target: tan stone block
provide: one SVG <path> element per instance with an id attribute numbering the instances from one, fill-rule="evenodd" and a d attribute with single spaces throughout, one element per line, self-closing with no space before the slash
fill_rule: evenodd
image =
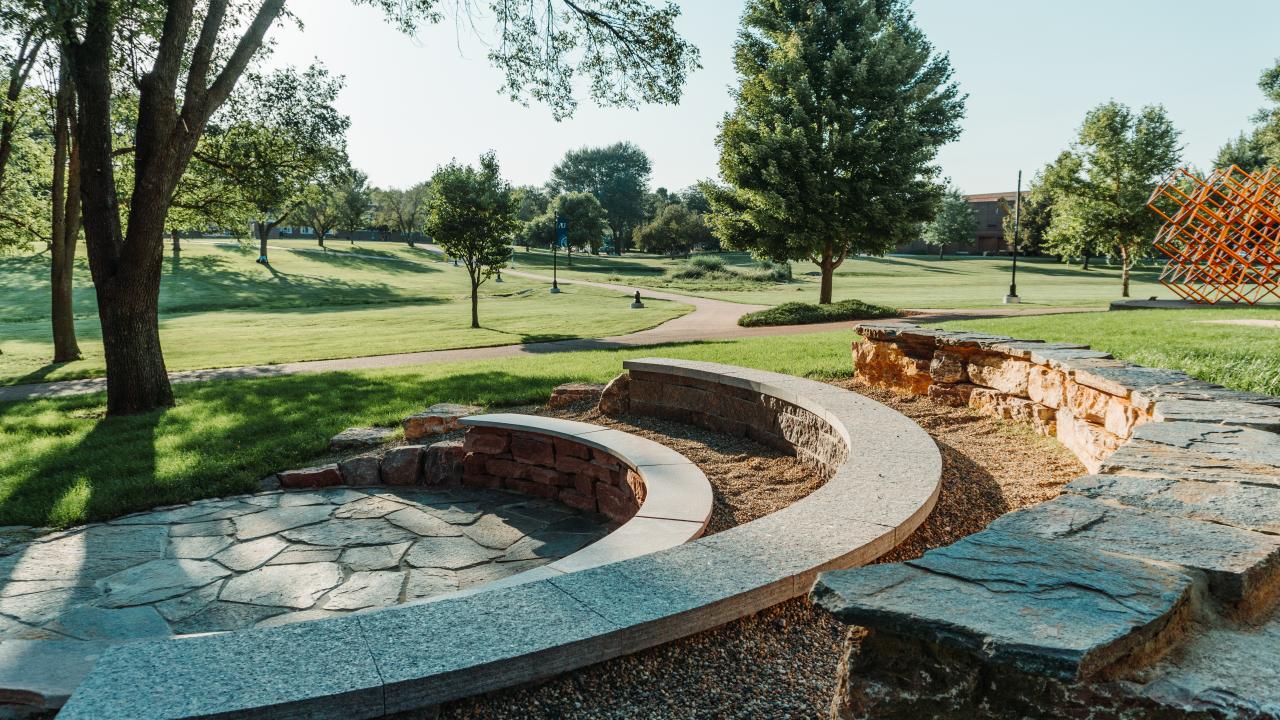
<path id="1" fill-rule="evenodd" d="M 940 384 L 934 383 L 928 390 L 927 394 L 930 399 L 945 405 L 963 407 L 968 405 L 971 393 L 975 390 L 975 386 L 969 383 L 949 384 Z"/>
<path id="2" fill-rule="evenodd" d="M 1117 398 L 1112 398 L 1108 406 L 1105 418 L 1104 427 L 1110 432 L 1122 438 L 1130 437 L 1135 427 L 1142 421 L 1144 416 L 1127 401 Z"/>
<path id="3" fill-rule="evenodd" d="M 1023 397 L 1027 396 L 1029 375 L 1031 362 L 994 355 L 973 355 L 967 366 L 968 375 L 974 384 L 992 388 L 1000 391 L 1005 394 Z"/>
<path id="4" fill-rule="evenodd" d="M 1114 397 L 1095 389 L 1077 383 L 1073 381 L 1067 384 L 1066 391 L 1066 407 L 1074 417 L 1098 424 L 1106 423 L 1108 408 Z"/>
<path id="5" fill-rule="evenodd" d="M 1056 414 L 1056 437 L 1067 449 L 1071 450 L 1091 474 L 1098 472 L 1103 460 L 1111 454 L 1121 444 L 1122 440 L 1102 427 L 1073 416 L 1068 408 L 1059 408 Z"/>
<path id="6" fill-rule="evenodd" d="M 962 354 L 941 350 L 937 350 L 930 363 L 930 375 L 935 383 L 946 383 L 951 384 L 964 382 L 968 379 L 965 358 Z"/>
<path id="7" fill-rule="evenodd" d="M 918 395 L 925 395 L 933 379 L 929 372 L 930 361 L 908 357 L 900 348 L 893 344 L 870 341 L 865 341 L 854 345 L 854 364 L 858 376 L 868 383 L 873 385 Z"/>
<path id="8" fill-rule="evenodd" d="M 631 378 L 629 373 L 623 372 L 608 383 L 602 392 L 597 408 L 603 413 L 609 415 L 620 415 L 627 414 L 630 410 L 630 382 Z"/>
<path id="9" fill-rule="evenodd" d="M 1029 370 L 1028 379 L 1028 397 L 1035 402 L 1055 410 L 1060 407 L 1064 401 L 1066 378 L 1063 372 L 1045 366 L 1037 365 L 1032 365 Z"/>

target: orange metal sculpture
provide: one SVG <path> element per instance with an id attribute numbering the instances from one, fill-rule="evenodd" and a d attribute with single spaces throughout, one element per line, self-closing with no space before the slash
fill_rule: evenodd
<path id="1" fill-rule="evenodd" d="M 1170 258 L 1159 279 L 1163 285 L 1184 299 L 1211 304 L 1226 301 L 1252 305 L 1268 297 L 1280 300 L 1280 169 L 1272 168 L 1252 174 L 1233 166 L 1202 178 L 1186 169 L 1178 170 L 1156 188 L 1147 205 L 1166 221 L 1155 237 L 1154 246 Z"/>

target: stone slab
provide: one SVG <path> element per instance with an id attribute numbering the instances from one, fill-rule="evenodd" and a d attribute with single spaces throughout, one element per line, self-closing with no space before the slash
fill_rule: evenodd
<path id="1" fill-rule="evenodd" d="M 334 508 L 326 503 L 293 507 L 282 507 L 267 509 L 255 514 L 237 518 L 235 520 L 237 539 L 248 540 L 275 534 L 287 530 L 321 522 L 329 518 Z"/>
<path id="2" fill-rule="evenodd" d="M 1092 498 L 1117 502 L 1131 507 L 1280 536 L 1280 488 L 1229 482 L 1211 482 L 1117 475 L 1088 475 L 1077 479 L 1065 487 L 1067 491 Z"/>
<path id="3" fill-rule="evenodd" d="M 488 562 L 502 555 L 504 551 L 487 548 L 466 537 L 427 537 L 420 540 L 411 548 L 405 557 L 405 561 L 412 567 L 423 568 L 437 568 L 451 570 L 458 570 Z"/>
<path id="4" fill-rule="evenodd" d="M 325 610 L 354 610 L 391 605 L 399 601 L 401 590 L 406 580 L 406 573 L 396 570 L 384 571 L 359 571 L 355 572 L 330 593 L 324 605 Z"/>
<path id="5" fill-rule="evenodd" d="M 342 580 L 342 572 L 339 565 L 329 562 L 309 563 L 310 564 L 266 566 L 232 578 L 223 587 L 220 598 L 225 601 L 256 605 L 302 609 L 311 607 L 320 596 L 339 585 Z"/>
<path id="6" fill-rule="evenodd" d="M 415 540 L 417 536 L 382 519 L 336 519 L 322 524 L 285 531 L 282 536 L 294 542 L 329 547 L 349 547 L 365 545 L 382 545 Z"/>
<path id="7" fill-rule="evenodd" d="M 132 567 L 98 581 L 95 585 L 100 594 L 99 604 L 109 609 L 150 603 L 176 597 L 230 575 L 230 571 L 214 562 L 203 560 L 168 559 L 152 561 Z"/>
<path id="8" fill-rule="evenodd" d="M 103 641 L 99 642 L 47 640 L 10 640 L 0 643 L 0 685 L 11 698 L 16 695 L 25 696 L 24 704 L 34 710 L 52 710 L 62 706 L 112 643 Z"/>
<path id="9" fill-rule="evenodd" d="M 812 594 L 813 600 L 845 622 L 958 648 L 995 663 L 1009 665 L 1031 673 L 1073 680 L 1094 675 L 1151 640 L 1172 618 L 1188 597 L 1192 580 L 1183 573 L 1132 560 L 1107 556 L 1090 549 L 990 529 L 928 553 L 916 561 L 822 574 Z"/>
<path id="10" fill-rule="evenodd" d="M 393 497 L 383 495 L 381 496 L 367 496 L 339 506 L 333 513 L 333 517 L 343 519 L 360 519 L 379 518 L 407 507 L 404 503 L 396 501 Z"/>
<path id="11" fill-rule="evenodd" d="M 421 536 L 459 536 L 463 534 L 462 530 L 457 526 L 440 517 L 437 513 L 414 507 L 402 507 L 387 515 L 386 519 L 393 524 Z M 473 520 L 481 514 L 477 511 L 473 516 L 468 514 Z"/>
<path id="12" fill-rule="evenodd" d="M 573 572 L 633 558 L 679 545 L 700 536 L 704 527 L 703 522 L 637 517 L 625 523 L 612 533 L 569 555 L 552 563 L 552 567 L 562 572 Z"/>
<path id="13" fill-rule="evenodd" d="M 1197 400 L 1163 400 L 1155 403 L 1153 414 L 1153 419 L 1159 422 L 1177 422 L 1181 421 L 1239 426 L 1272 432 L 1280 431 L 1280 407 L 1228 400 L 1201 401 Z"/>
<path id="14" fill-rule="evenodd" d="M 168 641 L 148 641 L 117 645 L 107 650 L 61 712 L 60 720 L 153 720 L 202 717 L 361 718 L 383 715 L 381 677 L 356 620 L 341 618 L 318 623 L 307 623 Z"/>
<path id="15" fill-rule="evenodd" d="M 391 440 L 396 435 L 396 430 L 392 428 L 374 427 L 353 427 L 344 430 L 330 439 L 330 449 L 336 451 L 344 451 L 378 446 Z"/>
<path id="16" fill-rule="evenodd" d="M 411 543 L 407 542 L 395 543 L 396 544 L 358 547 L 349 548 L 343 551 L 341 557 L 343 564 L 352 570 L 359 571 L 384 570 L 397 567 Z"/>
<path id="17" fill-rule="evenodd" d="M 1280 537 L 1251 532 L 1222 525 L 1111 505 L 1078 495 L 1063 495 L 1053 500 L 1005 515 L 989 525 L 990 530 L 1051 540 L 1083 550 L 1100 549 L 1153 562 L 1171 563 L 1203 572 L 1208 576 L 1210 592 L 1232 607 L 1251 608 L 1276 593 L 1280 571 Z"/>
<path id="18" fill-rule="evenodd" d="M 81 640 L 99 640 L 116 641 L 155 637 L 165 637 L 171 634 L 169 626 L 154 606 L 140 606 L 109 609 L 86 605 L 74 608 L 61 614 L 45 628 Z"/>
<path id="19" fill-rule="evenodd" d="M 520 677 L 548 678 L 582 663 L 580 643 L 592 638 L 591 656 L 599 661 L 617 654 L 606 638 L 614 627 L 564 592 L 544 581 L 472 595 L 360 614 L 356 618 L 385 681 L 386 712 L 392 713 L 431 705 L 502 686 L 508 673 L 517 672 Z M 404 643 L 399 638 L 431 637 L 431 643 Z M 484 673 L 457 673 L 452 671 L 474 667 L 485 667 Z M 529 622 L 531 608 L 536 608 L 536 622 Z M 474 622 L 483 615 L 485 622 Z"/>
<path id="20" fill-rule="evenodd" d="M 1211 481 L 1229 481 L 1280 486 L 1280 436 L 1260 430 L 1203 423 L 1181 422 L 1145 423 L 1135 428 L 1132 438 L 1101 464 L 1101 472 L 1105 474 L 1147 475 Z"/>
<path id="21" fill-rule="evenodd" d="M 213 560 L 233 570 L 244 572 L 254 569 L 273 559 L 290 545 L 279 537 L 269 536 L 250 541 L 238 543 L 213 556 Z"/>
<path id="22" fill-rule="evenodd" d="M 214 600 L 197 612 L 170 624 L 178 635 L 239 631 L 286 612 L 286 608 L 273 606 L 261 606 L 236 602 L 226 602 L 219 600 Z"/>

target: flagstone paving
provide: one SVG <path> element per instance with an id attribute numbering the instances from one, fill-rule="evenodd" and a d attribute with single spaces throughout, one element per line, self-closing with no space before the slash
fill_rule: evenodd
<path id="1" fill-rule="evenodd" d="M 432 597 L 510 576 L 564 557 L 601 538 L 612 529 L 601 516 L 574 511 L 561 505 L 503 492 L 454 489 L 331 488 L 322 490 L 280 491 L 196 503 L 128 516 L 104 523 L 41 535 L 30 528 L 0 528 L 0 640 L 53 640 L 118 641 L 170 635 L 225 631 L 326 617 Z"/>

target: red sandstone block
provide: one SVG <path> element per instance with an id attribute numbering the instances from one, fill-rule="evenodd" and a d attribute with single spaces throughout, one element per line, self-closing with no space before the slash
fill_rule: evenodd
<path id="1" fill-rule="evenodd" d="M 527 480 L 514 479 L 510 479 L 505 482 L 506 488 L 515 492 L 541 498 L 550 499 L 556 499 L 559 493 L 559 489 L 553 486 Z"/>
<path id="2" fill-rule="evenodd" d="M 628 492 L 603 483 L 597 483 L 595 488 L 596 496 L 600 512 L 615 521 L 624 522 L 634 516 L 639 506 L 634 497 Z"/>
<path id="3" fill-rule="evenodd" d="M 565 505 L 577 509 L 590 512 L 595 512 L 597 508 L 596 499 L 592 496 L 581 493 L 574 489 L 565 488 L 559 491 L 558 500 Z"/>
<path id="4" fill-rule="evenodd" d="M 468 473 L 463 476 L 462 483 L 464 486 L 488 489 L 501 489 L 503 486 L 503 479 L 493 476 L 481 474 L 472 474 Z"/>
<path id="5" fill-rule="evenodd" d="M 531 466 L 510 460 L 491 458 L 486 461 L 484 467 L 487 474 L 509 479 L 521 479 L 529 477 Z"/>
<path id="6" fill-rule="evenodd" d="M 388 451 L 384 456 L 381 463 L 381 474 L 382 482 L 389 485 L 407 486 L 416 484 L 421 480 L 422 474 L 424 447 L 420 445 L 409 445 L 394 448 Z"/>
<path id="7" fill-rule="evenodd" d="M 575 457 L 561 455 L 557 455 L 555 469 L 563 473 L 580 473 L 587 469 L 590 465 L 588 461 Z"/>
<path id="8" fill-rule="evenodd" d="M 592 449 L 592 462 L 597 465 L 611 469 L 616 469 L 621 466 L 620 462 L 613 456 L 608 453 L 598 449 Z"/>
<path id="9" fill-rule="evenodd" d="M 549 440 L 520 435 L 511 437 L 511 452 L 514 459 L 518 462 L 551 467 L 555 466 L 555 459 L 553 446 Z"/>
<path id="10" fill-rule="evenodd" d="M 534 466 L 526 466 L 528 469 L 528 479 L 534 482 L 549 486 L 554 486 L 559 485 L 562 477 L 561 473 L 553 469 Z"/>
<path id="11" fill-rule="evenodd" d="M 593 496 L 595 480 L 591 475 L 577 474 L 572 475 L 573 484 L 573 488 L 579 493 L 586 496 Z"/>
<path id="12" fill-rule="evenodd" d="M 341 472 L 335 463 L 322 466 L 284 471 L 277 474 L 282 488 L 328 487 L 342 484 Z"/>
<path id="13" fill-rule="evenodd" d="M 464 441 L 464 449 L 468 452 L 475 452 L 487 454 L 498 454 L 506 451 L 510 442 L 510 436 L 504 431 L 495 431 L 489 428 L 472 427 L 468 429 Z"/>
<path id="14" fill-rule="evenodd" d="M 486 464 L 490 458 L 488 455 L 476 453 L 468 453 L 464 458 L 462 462 L 463 466 L 463 471 L 465 475 L 481 475 L 486 474 Z"/>
<path id="15" fill-rule="evenodd" d="M 591 449 L 587 446 L 561 438 L 554 438 L 553 443 L 557 460 L 567 457 L 572 458 L 589 459 Z"/>

